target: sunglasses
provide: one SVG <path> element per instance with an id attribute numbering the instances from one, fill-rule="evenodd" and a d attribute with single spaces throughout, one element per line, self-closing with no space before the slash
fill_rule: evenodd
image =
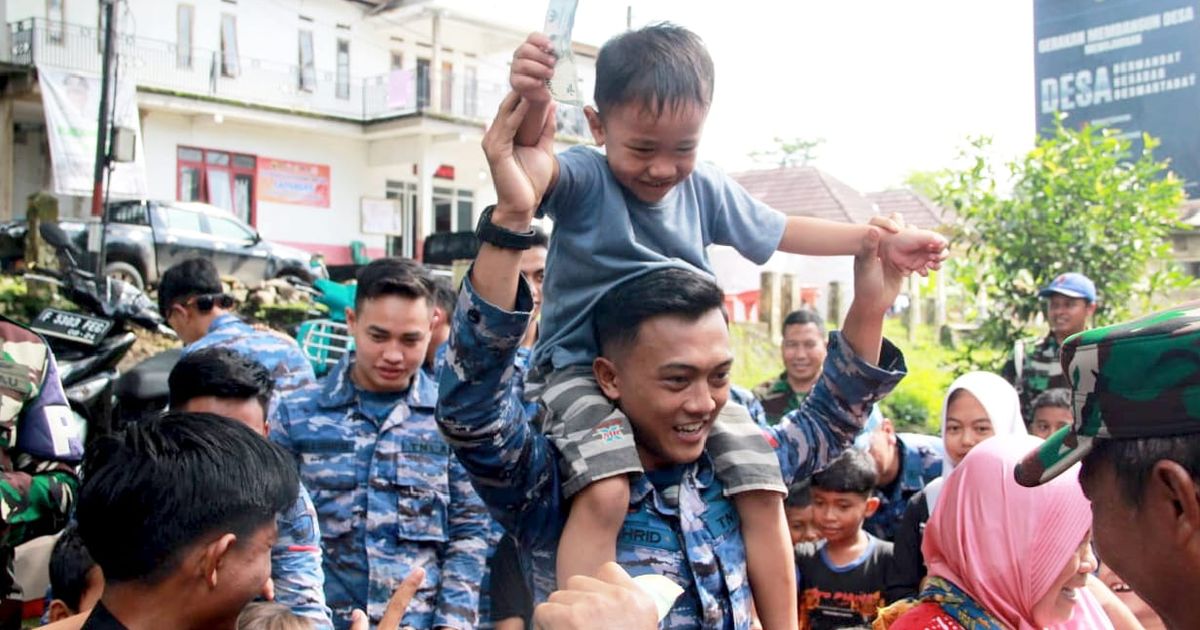
<path id="1" fill-rule="evenodd" d="M 218 306 L 224 309 L 229 309 L 233 307 L 235 303 L 233 296 L 223 293 L 209 294 L 194 296 L 179 304 L 182 307 L 187 308 L 193 305 L 201 312 L 211 311 L 214 306 Z"/>

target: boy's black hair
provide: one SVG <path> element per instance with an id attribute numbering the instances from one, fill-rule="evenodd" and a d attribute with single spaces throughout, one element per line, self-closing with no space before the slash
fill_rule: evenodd
<path id="1" fill-rule="evenodd" d="M 232 533 L 243 543 L 252 533 L 274 522 L 277 514 L 295 503 L 300 482 L 293 457 L 285 450 L 236 421 L 210 414 L 172 412 L 159 418 L 151 418 L 132 425 L 120 433 L 99 438 L 85 457 L 76 515 L 80 535 L 110 584 L 137 581 L 154 586 L 178 569 L 181 556 L 193 545 L 206 542 L 205 537 Z"/>
<path id="2" fill-rule="evenodd" d="M 847 450 L 825 468 L 812 477 L 812 488 L 832 492 L 857 493 L 869 498 L 876 485 L 878 475 L 875 462 L 869 455 L 856 449 L 851 448 Z"/>
<path id="3" fill-rule="evenodd" d="M 700 38 L 685 28 L 669 23 L 659 23 L 626 32 L 611 39 L 602 46 L 597 57 L 594 100 L 601 115 L 613 106 L 636 104 L 658 117 L 665 109 L 695 104 L 707 110 L 712 101 L 714 81 L 713 62 Z"/>
<path id="4" fill-rule="evenodd" d="M 785 508 L 806 508 L 811 506 L 811 479 L 805 479 L 790 486 L 788 494 L 785 500 Z"/>
<path id="5" fill-rule="evenodd" d="M 49 574 L 51 590 L 54 598 L 60 600 L 73 612 L 80 613 L 81 598 L 87 586 L 87 575 L 96 564 L 83 542 L 75 524 L 70 524 L 65 528 L 52 549 L 49 565 Z"/>
<path id="6" fill-rule="evenodd" d="M 1032 411 L 1034 412 L 1044 407 L 1053 407 L 1058 408 L 1073 409 L 1071 390 L 1064 388 L 1051 388 L 1038 395 L 1032 402 Z"/>
<path id="7" fill-rule="evenodd" d="M 436 306 L 446 314 L 447 322 L 451 319 L 454 313 L 458 296 L 454 289 L 450 280 L 444 277 L 436 277 L 432 280 L 434 288 L 434 299 Z"/>
<path id="8" fill-rule="evenodd" d="M 178 302 L 183 301 L 195 296 L 222 294 L 224 290 L 219 274 L 212 262 L 205 258 L 192 258 L 173 265 L 164 272 L 159 281 L 157 300 L 160 314 L 165 317 L 171 306 Z"/>
<path id="9" fill-rule="evenodd" d="M 724 315 L 724 293 L 712 280 L 697 273 L 679 268 L 666 268 L 646 273 L 612 288 L 597 301 L 593 314 L 596 343 L 602 355 L 609 356 L 632 345 L 636 341 L 641 323 L 659 316 L 675 316 L 692 323 L 711 311 L 718 310 Z"/>
<path id="10" fill-rule="evenodd" d="M 360 312 L 363 301 L 393 295 L 411 299 L 424 299 L 431 308 L 437 290 L 427 270 L 420 263 L 407 259 L 390 257 L 375 260 L 360 269 L 357 275 L 357 283 L 355 299 L 355 310 Z"/>
<path id="11" fill-rule="evenodd" d="M 803 308 L 790 313 L 785 317 L 782 328 L 786 331 L 787 327 L 794 325 L 801 325 L 812 324 L 816 326 L 822 337 L 826 335 L 826 330 L 824 320 L 817 312 L 807 308 Z"/>
<path id="12" fill-rule="evenodd" d="M 225 347 L 208 347 L 184 355 L 171 370 L 168 380 L 170 400 L 169 404 L 172 409 L 181 409 L 192 399 L 204 396 L 213 396 L 218 398 L 245 399 L 255 398 L 262 404 L 265 414 L 274 390 L 274 382 L 269 372 L 263 364 L 245 355 Z"/>

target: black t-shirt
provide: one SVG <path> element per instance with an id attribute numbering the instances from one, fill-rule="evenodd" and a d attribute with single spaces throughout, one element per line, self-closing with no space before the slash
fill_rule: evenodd
<path id="1" fill-rule="evenodd" d="M 526 627 L 531 627 L 533 611 L 533 596 L 521 566 L 519 547 L 514 538 L 506 534 L 502 538 L 490 561 L 491 576 L 490 581 L 491 611 L 492 621 L 496 622 L 517 616 L 522 619 Z"/>
<path id="2" fill-rule="evenodd" d="M 799 618 L 801 630 L 820 630 L 868 625 L 876 615 L 878 609 L 884 605 L 883 592 L 886 581 L 885 576 L 890 563 L 893 549 L 892 543 L 878 539 L 867 534 L 869 542 L 867 548 L 861 556 L 848 565 L 834 566 L 827 555 L 824 542 L 799 544 L 795 547 L 799 592 Z"/>
<path id="3" fill-rule="evenodd" d="M 891 602 L 916 597 L 922 581 L 926 574 L 926 569 L 922 552 L 923 534 L 929 513 L 926 490 L 912 496 L 895 531 L 893 556 L 891 566 L 886 575 L 885 598 Z"/>

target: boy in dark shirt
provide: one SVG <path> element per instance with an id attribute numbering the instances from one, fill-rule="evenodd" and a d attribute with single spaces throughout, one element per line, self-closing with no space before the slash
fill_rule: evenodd
<path id="1" fill-rule="evenodd" d="M 877 475 L 873 460 L 866 454 L 854 449 L 847 451 L 822 471 L 813 476 L 810 490 L 815 522 L 824 542 L 798 544 L 795 548 L 799 590 L 799 621 L 801 629 L 817 630 L 860 626 L 870 622 L 883 604 L 884 573 L 892 555 L 892 544 L 874 537 L 863 530 L 863 523 L 878 509 L 879 499 L 873 496 Z"/>

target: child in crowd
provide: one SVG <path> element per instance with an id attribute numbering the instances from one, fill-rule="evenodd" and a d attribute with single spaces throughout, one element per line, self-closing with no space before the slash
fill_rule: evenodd
<path id="1" fill-rule="evenodd" d="M 818 542 L 821 537 L 815 522 L 811 498 L 810 480 L 806 480 L 792 485 L 785 501 L 785 513 L 793 546 L 805 542 Z"/>
<path id="2" fill-rule="evenodd" d="M 844 453 L 825 469 L 813 476 L 811 490 L 813 511 L 818 529 L 825 540 L 818 543 L 800 543 L 795 550 L 796 564 L 800 579 L 800 598 L 799 619 L 801 629 L 819 630 L 861 625 L 871 621 L 883 604 L 884 576 L 891 559 L 892 544 L 872 536 L 863 529 L 863 523 L 879 507 L 879 499 L 873 496 L 877 475 L 875 464 L 869 455 L 853 449 Z"/>
<path id="3" fill-rule="evenodd" d="M 49 573 L 52 597 L 48 607 L 48 622 L 56 622 L 78 614 L 90 611 L 99 600 L 104 589 L 104 578 L 101 570 L 87 550 L 78 534 L 76 526 L 72 524 L 65 528 L 53 547 L 49 565 Z"/>
<path id="4" fill-rule="evenodd" d="M 287 606 L 272 602 L 254 602 L 247 605 L 238 616 L 237 623 L 237 630 L 313 630 L 314 626 L 309 619 L 295 614 Z"/>
<path id="5" fill-rule="evenodd" d="M 1051 388 L 1038 395 L 1032 403 L 1032 415 L 1033 419 L 1030 425 L 1030 432 L 1034 435 L 1043 439 L 1047 439 L 1061 428 L 1071 425 L 1073 420 L 1072 398 L 1070 390 L 1063 388 Z"/>
<path id="6" fill-rule="evenodd" d="M 547 81 L 553 76 L 555 60 L 548 37 L 534 33 L 515 53 L 510 77 L 524 117 L 513 149 L 528 177 L 550 182 L 538 211 L 556 221 L 548 257 L 540 335 L 532 362 L 532 381 L 543 381 L 542 401 L 548 408 L 546 431 L 564 456 L 563 492 L 574 499 L 558 547 L 557 571 L 560 587 L 570 575 L 593 575 L 604 562 L 615 560 L 615 544 L 630 500 L 629 475 L 644 472 L 628 419 L 602 394 L 592 373 L 597 354 L 590 312 L 598 299 L 614 286 L 646 272 L 671 266 L 713 273 L 705 249 L 710 244 L 727 244 L 761 265 L 777 251 L 818 256 L 854 255 L 872 227 L 785 215 L 759 202 L 719 169 L 695 162 L 701 133 L 712 100 L 714 81 L 712 61 L 698 36 L 680 27 L 663 23 L 618 35 L 603 46 L 596 60 L 595 108 L 584 110 L 596 143 L 606 148 L 606 154 L 581 146 L 553 154 L 554 115 Z M 679 421 L 674 434 L 681 443 L 693 443 L 711 432 L 708 449 L 726 493 L 732 496 L 738 509 L 756 607 L 766 629 L 794 627 L 795 591 L 782 498 L 787 493 L 773 452 L 743 407 L 725 404 L 728 377 L 701 393 L 692 392 L 685 374 L 663 374 L 664 383 L 712 408 L 703 422 Z M 879 218 L 872 223 L 886 229 L 879 251 L 885 264 L 922 273 L 941 264 L 946 243 L 937 233 L 899 229 L 894 222 Z M 506 232 L 502 219 L 490 229 Z M 480 222 L 493 221 L 489 211 Z"/>

